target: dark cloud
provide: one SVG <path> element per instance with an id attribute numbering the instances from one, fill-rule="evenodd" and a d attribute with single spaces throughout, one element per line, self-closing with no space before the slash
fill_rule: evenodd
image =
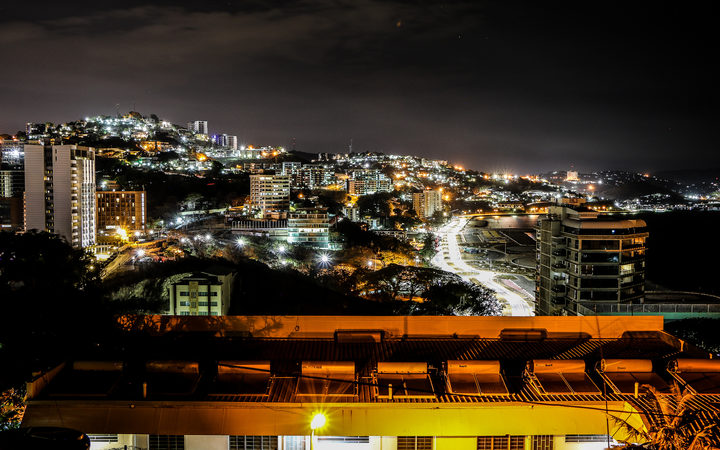
<path id="1" fill-rule="evenodd" d="M 716 151 L 718 108 L 717 68 L 710 11 L 695 3 L 621 2 L 417 2 L 354 0 L 277 2 L 195 2 L 186 6 L 175 2 L 110 2 L 38 3 L 1 9 L 0 42 L 5 58 L 0 78 L 0 130 L 15 131 L 29 121 L 65 121 L 88 115 L 113 113 L 118 103 L 122 112 L 133 108 L 181 123 L 196 119 L 209 119 L 212 130 L 238 134 L 245 143 L 287 144 L 293 136 L 305 151 L 342 151 L 352 136 L 356 149 L 406 153 L 448 159 L 481 169 L 502 168 L 529 171 L 575 166 L 585 170 L 600 168 L 656 169 L 671 167 L 705 167 L 720 164 Z"/>

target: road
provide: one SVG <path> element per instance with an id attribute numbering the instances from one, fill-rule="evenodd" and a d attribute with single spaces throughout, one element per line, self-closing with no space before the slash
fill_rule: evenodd
<path id="1" fill-rule="evenodd" d="M 441 241 L 439 251 L 432 260 L 432 264 L 441 269 L 459 275 L 462 279 L 482 285 L 495 291 L 499 300 L 504 304 L 503 315 L 516 316 L 533 316 L 532 299 L 527 299 L 517 293 L 512 291 L 494 280 L 498 274 L 492 271 L 475 268 L 463 260 L 457 237 L 468 222 L 467 218 L 454 218 L 437 231 Z"/>

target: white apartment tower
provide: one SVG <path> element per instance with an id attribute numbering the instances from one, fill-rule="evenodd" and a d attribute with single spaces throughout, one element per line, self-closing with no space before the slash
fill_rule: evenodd
<path id="1" fill-rule="evenodd" d="M 95 199 L 95 149 L 70 145 L 35 145 L 25 144 L 25 189 L 24 212 L 25 231 L 34 229 L 54 233 L 66 239 L 73 247 L 82 248 L 96 244 Z"/>

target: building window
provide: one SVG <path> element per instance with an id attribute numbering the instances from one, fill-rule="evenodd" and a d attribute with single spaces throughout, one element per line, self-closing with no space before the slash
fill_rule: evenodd
<path id="1" fill-rule="evenodd" d="M 114 443 L 118 442 L 118 434 L 98 434 L 96 435 L 88 435 L 89 439 L 90 439 L 91 443 Z"/>
<path id="2" fill-rule="evenodd" d="M 323 446 L 324 445 L 332 446 L 334 444 L 370 444 L 369 436 L 317 436 L 318 443 L 323 442 Z"/>
<path id="3" fill-rule="evenodd" d="M 180 291 L 178 294 L 181 296 L 188 296 L 189 294 L 189 292 L 185 291 Z"/>
<path id="4" fill-rule="evenodd" d="M 184 316 L 188 316 L 191 314 L 187 311 L 183 311 L 179 313 L 181 314 L 179 315 Z"/>
<path id="5" fill-rule="evenodd" d="M 180 301 L 179 304 L 181 306 L 189 306 L 189 302 L 187 301 Z"/>
<path id="6" fill-rule="evenodd" d="M 397 441 L 397 450 L 432 450 L 433 446 L 433 438 L 429 436 L 398 436 Z"/>
<path id="7" fill-rule="evenodd" d="M 284 450 L 306 450 L 306 443 L 305 436 L 286 436 L 282 439 L 284 440 Z"/>
<path id="8" fill-rule="evenodd" d="M 278 450 L 278 436 L 229 436 L 229 450 Z"/>
<path id="9" fill-rule="evenodd" d="M 602 442 L 607 443 L 609 439 L 612 444 L 613 440 L 606 435 L 582 435 L 575 434 L 571 435 L 565 435 L 565 443 L 583 443 Z"/>
<path id="10" fill-rule="evenodd" d="M 206 292 L 198 292 L 198 296 L 202 296 L 207 297 L 208 295 L 208 293 Z"/>
<path id="11" fill-rule="evenodd" d="M 524 436 L 509 436 L 479 436 L 477 439 L 477 450 L 523 450 L 525 438 Z"/>
<path id="12" fill-rule="evenodd" d="M 553 435 L 533 435 L 532 438 L 532 450 L 553 450 Z"/>
<path id="13" fill-rule="evenodd" d="M 184 435 L 155 435 L 151 434 L 149 437 L 149 450 L 184 450 Z"/>
<path id="14" fill-rule="evenodd" d="M 203 306 L 207 307 L 208 306 L 208 302 L 206 301 L 200 301 L 198 302 L 199 306 Z"/>
<path id="15" fill-rule="evenodd" d="M 210 292 L 210 296 L 218 296 L 218 292 L 214 291 L 212 292 Z"/>

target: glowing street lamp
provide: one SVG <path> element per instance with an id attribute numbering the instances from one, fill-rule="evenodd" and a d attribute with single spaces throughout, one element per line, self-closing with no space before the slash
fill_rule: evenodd
<path id="1" fill-rule="evenodd" d="M 314 448 L 315 435 L 315 431 L 325 426 L 326 424 L 326 416 L 321 413 L 316 413 L 312 418 L 310 423 L 311 433 L 311 438 L 310 449 L 313 450 Z"/>
<path id="2" fill-rule="evenodd" d="M 245 240 L 242 238 L 238 238 L 236 241 L 236 243 L 237 247 L 241 248 L 244 247 L 245 243 Z"/>
<path id="3" fill-rule="evenodd" d="M 278 248 L 278 253 L 283 254 L 285 253 L 287 249 L 286 248 L 284 245 L 280 245 Z"/>
<path id="4" fill-rule="evenodd" d="M 323 253 L 323 254 L 320 255 L 319 258 L 320 265 L 324 267 L 328 266 L 330 262 L 330 258 L 328 254 Z"/>

